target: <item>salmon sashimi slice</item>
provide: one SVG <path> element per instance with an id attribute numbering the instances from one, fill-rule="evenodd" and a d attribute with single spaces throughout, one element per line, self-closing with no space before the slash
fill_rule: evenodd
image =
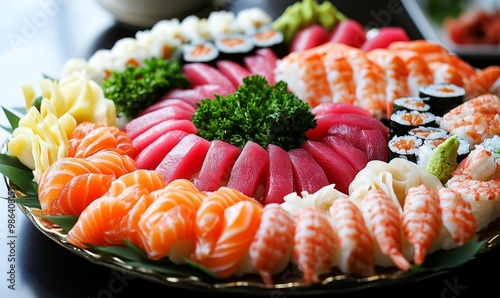
<path id="1" fill-rule="evenodd" d="M 236 203 L 224 209 L 222 217 L 222 223 L 219 236 L 215 240 L 212 251 L 209 255 L 204 258 L 194 260 L 220 277 L 225 278 L 232 276 L 234 274 L 244 274 L 248 270 L 245 261 L 247 255 L 255 234 L 260 225 L 262 210 L 262 206 L 251 201 L 245 200 Z"/>
<path id="2" fill-rule="evenodd" d="M 138 169 L 130 173 L 124 175 L 113 181 L 105 195 L 108 196 L 119 196 L 124 193 L 127 188 L 135 185 L 139 185 L 150 193 L 156 190 L 161 189 L 167 186 L 167 183 L 162 175 L 158 172 L 154 170 Z"/>
<path id="3" fill-rule="evenodd" d="M 81 248 L 89 248 L 90 245 L 104 246 L 117 245 L 124 245 L 124 240 L 119 233 L 115 231 L 121 231 L 122 219 L 125 218 L 140 198 L 133 196 L 129 196 L 125 198 L 120 198 L 109 196 L 103 196 L 90 203 L 80 215 L 76 223 L 67 234 L 66 240 L 71 244 Z"/>
<path id="4" fill-rule="evenodd" d="M 102 174 L 98 167 L 91 162 L 87 160 L 79 158 L 66 157 L 58 160 L 51 165 L 47 169 L 40 178 L 38 190 L 38 197 L 41 207 L 43 215 L 52 215 L 53 211 L 53 206 L 52 202 L 58 198 L 62 190 L 68 182 L 69 183 L 76 176 L 89 173 Z M 83 197 L 79 195 L 75 197 L 67 198 L 69 200 L 87 200 Z M 96 190 L 86 193 L 94 198 L 100 195 L 92 192 Z M 103 191 L 100 187 L 98 190 Z"/>
<path id="5" fill-rule="evenodd" d="M 106 174 L 112 175 L 115 177 L 119 177 L 125 174 L 130 173 L 137 169 L 136 163 L 134 159 L 127 155 L 121 154 L 115 151 L 102 151 L 94 154 L 86 158 L 87 160 L 91 162 L 98 167 L 101 173 Z"/>
<path id="6" fill-rule="evenodd" d="M 168 256 L 173 262 L 180 263 L 184 262 L 184 259 L 188 258 L 194 250 L 196 242 L 195 235 L 195 224 L 196 212 L 205 196 L 204 194 L 195 189 L 191 189 L 185 186 L 178 188 L 175 186 L 154 191 L 150 194 L 155 200 L 145 211 L 142 215 L 138 224 L 141 240 L 147 255 L 150 259 L 157 260 Z"/>
<path id="7" fill-rule="evenodd" d="M 100 197 L 108 190 L 112 182 L 115 178 L 111 175 L 92 173 L 83 173 L 85 174 L 78 175 L 69 180 L 62 188 L 57 198 L 51 201 L 50 214 L 53 215 L 80 215 L 81 213 L 91 202 Z"/>
<path id="8" fill-rule="evenodd" d="M 236 189 L 225 187 L 220 187 L 217 191 L 211 192 L 207 195 L 201 204 L 196 214 L 196 220 L 195 233 L 197 240 L 197 242 L 195 251 L 190 258 L 196 261 L 206 258 L 212 253 L 215 244 L 222 230 L 224 222 L 224 210 L 235 203 L 242 201 L 250 201 L 255 204 L 262 205 L 254 199 L 245 195 Z"/>
<path id="9" fill-rule="evenodd" d="M 69 141 L 68 157 L 80 157 L 84 158 L 92 155 L 100 151 L 109 150 L 117 151 L 118 153 L 130 156 L 131 158 L 135 158 L 138 153 L 138 149 L 133 145 L 131 139 L 121 130 L 115 126 L 105 126 L 101 124 L 95 124 L 87 122 L 83 122 L 78 124 L 68 141 Z"/>

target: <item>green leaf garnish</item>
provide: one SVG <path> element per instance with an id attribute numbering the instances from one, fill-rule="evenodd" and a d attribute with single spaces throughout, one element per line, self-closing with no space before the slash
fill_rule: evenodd
<path id="1" fill-rule="evenodd" d="M 10 128 L 3 126 L 1 127 L 5 130 L 10 133 L 12 133 L 18 126 L 18 122 L 19 124 L 20 117 L 15 114 L 9 110 L 4 107 L 2 107 L 3 110 L 6 117 L 9 122 L 11 127 Z"/>
<path id="2" fill-rule="evenodd" d="M 266 79 L 258 74 L 243 79 L 243 83 L 236 92 L 225 96 L 216 94 L 214 99 L 203 99 L 196 110 L 192 118 L 192 122 L 197 128 L 197 135 L 209 140 L 222 140 L 237 146 L 243 148 L 248 141 L 253 141 L 265 148 L 270 144 L 274 144 L 288 151 L 288 150 L 299 147 L 306 139 L 306 132 L 316 126 L 316 121 L 309 105 L 287 89 L 287 83 L 280 81 L 274 85 L 269 85 Z"/>
<path id="3" fill-rule="evenodd" d="M 38 199 L 38 196 L 34 195 L 27 195 L 25 196 L 21 196 L 17 197 L 14 199 L 16 203 L 30 208 L 36 208 L 41 209 L 41 207 L 40 203 Z"/>
<path id="4" fill-rule="evenodd" d="M 19 162 L 19 165 L 17 158 L 10 156 L 6 154 L 0 154 L 0 172 L 8 178 L 12 184 L 14 184 L 18 189 L 20 191 L 27 195 L 37 195 L 37 184 L 33 180 L 33 174 L 31 170 L 26 170 L 27 168 Z"/>
<path id="5" fill-rule="evenodd" d="M 78 216 L 70 215 L 65 216 L 67 215 L 56 216 L 52 215 L 50 216 L 40 216 L 40 217 L 48 220 L 57 225 L 62 229 L 64 233 L 68 233 L 78 220 Z"/>

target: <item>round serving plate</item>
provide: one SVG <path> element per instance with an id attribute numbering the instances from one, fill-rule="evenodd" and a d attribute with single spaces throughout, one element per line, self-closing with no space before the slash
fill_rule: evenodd
<path id="1" fill-rule="evenodd" d="M 100 252 L 77 247 L 67 242 L 66 236 L 60 227 L 43 217 L 40 209 L 26 206 L 18 203 L 19 208 L 36 228 L 51 240 L 79 256 L 98 265 L 107 267 L 114 270 L 119 270 L 125 274 L 169 286 L 191 290 L 227 293 L 245 293 L 255 295 L 269 295 L 275 293 L 282 295 L 306 295 L 353 292 L 385 286 L 397 285 L 429 279 L 452 271 L 454 267 L 447 267 L 419 270 L 410 270 L 411 272 L 403 272 L 395 268 L 376 268 L 377 274 L 373 276 L 362 278 L 347 275 L 335 270 L 328 274 L 320 276 L 320 282 L 316 284 L 306 284 L 301 279 L 301 274 L 296 267 L 291 265 L 281 272 L 275 275 L 275 285 L 265 285 L 257 274 L 248 274 L 227 279 L 216 279 L 204 273 L 200 269 L 199 274 L 183 275 L 160 273 L 145 267 L 131 265 L 126 260 Z M 468 262 L 472 262 L 477 257 L 486 255 L 497 248 L 500 244 L 500 220 L 497 219 L 486 228 L 478 233 L 478 242 L 480 246 L 476 253 Z M 23 195 L 10 184 L 8 178 L 4 176 L 8 191 L 9 198 L 15 199 Z M 439 251 L 428 255 L 428 259 L 444 251 Z"/>

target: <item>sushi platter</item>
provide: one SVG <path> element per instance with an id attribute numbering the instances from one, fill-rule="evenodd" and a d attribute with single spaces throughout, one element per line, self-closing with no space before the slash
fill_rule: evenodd
<path id="1" fill-rule="evenodd" d="M 26 106 L 15 111 L 3 109 L 11 127 L 4 127 L 10 134 L 0 153 L 0 169 L 7 187 L 9 198 L 44 236 L 86 260 L 146 280 L 183 289 L 232 293 L 300 295 L 342 293 L 425 280 L 449 272 L 466 263 L 498 250 L 500 235 L 500 64 L 478 70 L 440 43 L 428 40 L 411 40 L 403 28 L 384 27 L 369 31 L 327 1 L 299 0 L 274 19 L 262 9 L 254 7 L 235 12 L 221 10 L 212 12 L 205 18 L 196 16 L 160 21 L 152 27 L 117 41 L 110 49 L 99 49 L 89 59 L 69 58 L 57 79 L 46 77 L 40 79 L 40 92 L 25 84 L 22 88 Z"/>

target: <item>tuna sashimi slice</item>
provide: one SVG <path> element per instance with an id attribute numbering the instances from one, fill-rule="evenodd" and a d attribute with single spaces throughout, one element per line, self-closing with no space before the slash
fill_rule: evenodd
<path id="1" fill-rule="evenodd" d="M 225 90 L 231 93 L 235 92 L 236 89 L 231 82 L 228 77 L 221 73 L 218 69 L 207 64 L 199 62 L 189 63 L 183 66 L 183 71 L 186 76 L 191 83 L 191 87 L 208 84 L 214 84 L 219 85 Z"/>
<path id="2" fill-rule="evenodd" d="M 213 140 L 211 143 L 198 175 L 194 180 L 194 184 L 200 191 L 216 191 L 219 187 L 227 185 L 228 179 L 235 162 L 241 152 L 240 148 L 224 141 L 218 140 Z"/>
<path id="3" fill-rule="evenodd" d="M 353 47 L 359 48 L 365 43 L 366 39 L 366 31 L 360 23 L 353 19 L 345 19 L 335 26 L 331 33 L 329 37 L 329 42 L 334 43 L 338 43 L 346 45 Z"/>
<path id="4" fill-rule="evenodd" d="M 178 99 L 182 100 L 191 105 L 195 108 L 197 108 L 197 103 L 200 103 L 202 100 L 207 98 L 212 99 L 215 97 L 215 94 L 219 94 L 225 96 L 231 93 L 231 90 L 227 90 L 222 86 L 214 84 L 206 84 L 197 86 L 191 89 L 175 89 L 169 92 L 164 96 L 163 95 L 162 100 L 169 99 Z"/>
<path id="5" fill-rule="evenodd" d="M 338 153 L 343 156 L 346 161 L 348 161 L 351 166 L 358 172 L 364 168 L 365 168 L 368 161 L 368 157 L 366 152 L 356 147 L 343 138 L 330 135 L 326 135 L 328 136 L 323 137 L 320 141 L 330 146 Z"/>
<path id="6" fill-rule="evenodd" d="M 167 106 L 163 108 L 141 116 L 133 119 L 124 126 L 123 130 L 129 137 L 129 138 L 133 139 L 150 128 L 157 124 L 165 121 L 171 119 L 191 119 L 193 113 L 183 108 L 176 106 Z"/>
<path id="7" fill-rule="evenodd" d="M 284 196 L 294 191 L 294 181 L 292 163 L 287 151 L 276 145 L 271 144 L 266 148 L 269 155 L 269 168 L 265 182 L 265 193 L 263 203 L 265 205 L 272 203 L 278 203 L 280 204 L 284 202 Z"/>
<path id="8" fill-rule="evenodd" d="M 165 156 L 156 169 L 158 171 L 164 176 L 167 183 L 169 183 L 177 179 L 187 179 L 192 181 L 196 175 L 200 170 L 208 150 L 210 146 L 210 142 L 207 140 L 194 134 L 188 134 Z"/>
<path id="9" fill-rule="evenodd" d="M 374 37 L 366 40 L 360 48 L 366 52 L 374 49 L 381 48 L 387 48 L 391 43 L 401 41 L 409 41 L 410 39 L 404 28 L 400 27 L 392 27 L 388 26 L 386 27 L 380 28 L 378 34 Z"/>
<path id="10" fill-rule="evenodd" d="M 389 136 L 389 128 L 383 124 L 380 120 L 370 116 L 365 116 L 357 114 L 350 114 L 332 115 L 326 114 L 315 117 L 317 123 L 316 127 L 306 132 L 307 137 L 312 140 L 316 140 L 320 138 L 325 135 L 330 127 L 340 124 L 346 124 L 358 127 L 361 129 L 378 129 L 386 138 L 386 142 L 388 142 Z"/>
<path id="11" fill-rule="evenodd" d="M 385 137 L 379 130 L 375 129 L 364 129 L 361 133 L 361 138 L 364 141 L 365 149 L 364 149 L 367 154 L 368 160 L 379 160 L 383 161 L 388 162 L 389 159 L 388 144 Z"/>
<path id="12" fill-rule="evenodd" d="M 235 88 L 237 88 L 243 84 L 243 79 L 253 74 L 250 71 L 242 65 L 236 62 L 229 60 L 218 60 L 216 63 L 216 67 L 231 81 Z"/>
<path id="13" fill-rule="evenodd" d="M 330 127 L 328 130 L 326 135 L 331 135 L 345 140 L 357 148 L 364 151 L 366 148 L 363 138 L 360 137 L 362 131 L 359 127 L 346 124 L 338 124 Z"/>
<path id="14" fill-rule="evenodd" d="M 233 188 L 248 196 L 253 197 L 260 201 L 263 197 L 266 174 L 269 166 L 269 156 L 266 150 L 258 144 L 252 141 L 248 141 L 243 148 L 233 167 L 228 180 L 227 187 Z"/>
<path id="15" fill-rule="evenodd" d="M 324 171 L 330 184 L 335 184 L 335 188 L 339 191 L 345 194 L 348 194 L 349 185 L 356 176 L 357 172 L 342 155 L 328 145 L 318 141 L 307 140 L 300 146 L 310 153 L 314 159 L 321 167 Z"/>
<path id="16" fill-rule="evenodd" d="M 260 75 L 264 77 L 268 82 L 271 86 L 275 84 L 275 78 L 274 71 L 275 65 L 271 64 L 265 56 L 261 55 L 251 55 L 243 57 L 243 62 L 246 68 L 254 75 Z"/>
<path id="17" fill-rule="evenodd" d="M 298 52 L 310 49 L 318 46 L 328 41 L 331 32 L 324 27 L 318 24 L 313 24 L 299 30 L 296 34 L 291 43 L 290 48 L 290 52 Z"/>
<path id="18" fill-rule="evenodd" d="M 197 129 L 195 125 L 190 120 L 186 119 L 169 119 L 153 126 L 133 139 L 132 140 L 132 144 L 140 151 L 141 151 L 161 136 L 172 130 L 180 130 L 185 131 L 188 133 L 196 133 Z"/>
<path id="19" fill-rule="evenodd" d="M 148 113 L 158 110 L 167 106 L 177 106 L 186 109 L 186 111 L 191 111 L 193 114 L 195 111 L 195 106 L 193 105 L 189 102 L 181 99 L 173 98 L 164 98 L 150 106 L 141 112 L 138 116 L 141 116 Z"/>
<path id="20" fill-rule="evenodd" d="M 372 117 L 371 112 L 366 109 L 362 107 L 351 104 L 338 102 L 325 102 L 327 103 L 322 103 L 312 108 L 311 112 L 317 116 L 329 114 L 357 114 Z"/>
<path id="21" fill-rule="evenodd" d="M 163 135 L 150 144 L 146 147 L 137 155 L 136 159 L 136 166 L 141 169 L 154 170 L 171 150 L 174 147 L 186 136 L 190 133 L 179 130 L 175 130 L 167 133 Z"/>
<path id="22" fill-rule="evenodd" d="M 255 51 L 255 53 L 256 55 L 264 57 L 264 58 L 270 66 L 271 67 L 274 69 L 275 68 L 278 57 L 274 51 L 270 48 L 260 48 Z"/>
<path id="23" fill-rule="evenodd" d="M 329 182 L 324 170 L 321 167 L 305 149 L 297 148 L 288 151 L 292 165 L 294 180 L 294 189 L 297 194 L 301 196 L 304 191 L 310 194 L 314 193 L 323 187 L 329 184 Z"/>

